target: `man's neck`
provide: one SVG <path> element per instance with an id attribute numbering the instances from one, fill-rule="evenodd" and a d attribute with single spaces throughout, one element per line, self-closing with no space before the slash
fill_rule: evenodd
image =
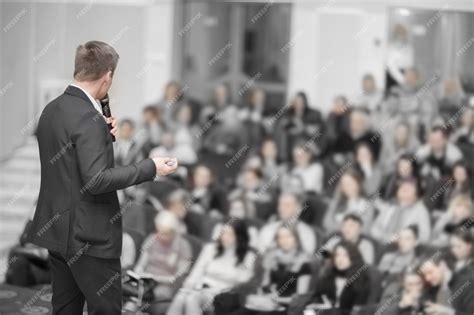
<path id="1" fill-rule="evenodd" d="M 73 83 L 75 85 L 81 88 L 86 91 L 95 99 L 97 99 L 98 89 L 95 85 L 94 83 L 83 81 L 78 81 L 74 80 Z"/>

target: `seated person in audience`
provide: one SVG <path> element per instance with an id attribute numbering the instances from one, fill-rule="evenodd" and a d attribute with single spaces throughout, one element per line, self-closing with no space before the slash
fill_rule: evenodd
<path id="1" fill-rule="evenodd" d="M 339 226 L 340 226 L 345 215 L 352 213 L 354 213 L 362 219 L 364 227 L 364 231 L 368 232 L 372 224 L 374 216 L 374 210 L 372 204 L 365 198 L 363 190 L 363 173 L 357 168 L 353 167 L 346 170 L 340 179 L 335 194 L 330 203 L 323 222 L 323 226 L 328 233 L 335 232 Z M 332 184 L 333 177 L 331 178 L 328 184 Z"/>
<path id="2" fill-rule="evenodd" d="M 171 299 L 175 294 L 179 288 L 182 282 L 182 277 L 187 274 L 192 263 L 192 250 L 191 246 L 187 240 L 183 238 L 179 230 L 180 224 L 178 218 L 172 213 L 168 211 L 162 211 L 155 217 L 156 233 L 149 236 L 144 242 L 139 259 L 134 269 L 138 275 L 151 277 L 158 283 L 154 290 L 154 297 L 161 299 Z"/>
<path id="3" fill-rule="evenodd" d="M 265 136 L 266 132 L 264 125 L 265 101 L 266 96 L 264 90 L 259 88 L 255 88 L 248 92 L 248 102 L 240 109 L 238 113 L 238 117 L 241 121 L 244 126 L 244 129 L 246 141 L 250 147 L 256 147 L 260 146 L 264 136 Z"/>
<path id="4" fill-rule="evenodd" d="M 162 156 L 174 156 L 181 162 L 185 165 L 190 165 L 194 164 L 197 160 L 197 155 L 194 148 L 188 143 L 176 143 L 175 135 L 172 131 L 168 130 L 162 133 L 160 146 L 156 147 L 152 149 L 149 155 L 150 158 Z"/>
<path id="5" fill-rule="evenodd" d="M 305 300 L 296 298 L 290 307 L 288 314 L 301 314 L 301 308 L 309 304 L 313 304 L 305 307 L 311 309 L 317 309 L 316 313 L 322 309 L 333 308 L 340 311 L 336 314 L 349 315 L 355 306 L 362 306 L 366 304 L 370 293 L 368 265 L 364 264 L 362 256 L 355 245 L 349 242 L 341 241 L 335 248 L 331 256 L 330 266 L 325 269 L 316 281 L 314 291 L 305 296 Z"/>
<path id="6" fill-rule="evenodd" d="M 445 80 L 442 85 L 443 88 L 442 93 L 438 101 L 438 105 L 440 110 L 440 114 L 443 118 L 444 122 L 452 118 L 451 117 L 455 116 L 458 111 L 462 108 L 466 101 L 466 95 L 463 90 L 458 76 L 455 78 L 449 78 Z"/>
<path id="7" fill-rule="evenodd" d="M 202 237 L 202 233 L 201 228 L 203 224 L 200 216 L 189 209 L 192 204 L 193 200 L 190 194 L 186 190 L 182 189 L 177 189 L 171 192 L 165 202 L 164 211 L 168 211 L 173 214 L 177 217 L 179 221 L 179 225 L 178 230 L 181 234 L 189 234 L 198 237 Z"/>
<path id="8" fill-rule="evenodd" d="M 258 154 L 249 158 L 246 163 L 249 167 L 259 167 L 262 171 L 264 180 L 271 185 L 271 188 L 276 188 L 280 178 L 285 170 L 284 164 L 283 166 L 278 156 L 278 149 L 275 140 L 269 137 L 264 139 L 260 147 Z"/>
<path id="9" fill-rule="evenodd" d="M 117 139 L 113 144 L 114 150 L 114 155 L 115 165 L 118 166 L 129 165 L 143 159 L 142 153 L 142 143 L 138 143 L 136 139 L 134 139 L 135 135 L 135 126 L 132 120 L 126 119 L 119 122 L 119 133 Z"/>
<path id="10" fill-rule="evenodd" d="M 160 112 L 163 118 L 163 121 L 167 124 L 173 124 L 176 117 L 176 113 L 184 99 L 184 93 L 187 87 L 182 87 L 180 83 L 176 81 L 171 81 L 166 84 L 162 100 L 158 102 L 156 107 Z"/>
<path id="11" fill-rule="evenodd" d="M 360 142 L 364 142 L 370 145 L 370 148 L 373 153 L 374 159 L 378 160 L 381 149 L 381 137 L 372 130 L 368 111 L 365 109 L 357 108 L 351 110 L 349 116 L 349 123 L 348 128 L 344 128 L 336 131 L 336 136 L 332 141 L 331 150 L 333 153 L 347 155 L 354 152 L 357 144 Z M 340 158 L 336 158 L 336 162 L 340 160 L 343 161 L 336 164 L 344 164 L 344 161 L 348 160 L 347 156 Z"/>
<path id="12" fill-rule="evenodd" d="M 216 295 L 248 281 L 253 277 L 254 263 L 256 259 L 256 253 L 249 248 L 249 238 L 246 225 L 241 220 L 230 220 L 223 228 L 218 241 L 207 244 L 202 250 L 189 275 L 184 282 L 182 287 L 174 298 L 167 312 L 168 315 L 197 315 L 202 314 L 212 308 L 212 301 Z"/>
<path id="13" fill-rule="evenodd" d="M 474 107 L 470 106 L 469 108 L 465 106 L 460 118 L 460 125 L 455 129 L 453 135 L 452 133 L 451 141 L 456 144 L 463 153 L 467 161 L 472 161 L 474 158 Z M 453 124 L 453 120 L 449 120 L 446 124 Z M 474 167 L 471 163 L 471 172 L 474 172 Z"/>
<path id="14" fill-rule="evenodd" d="M 313 159 L 315 151 L 315 147 L 312 143 L 300 142 L 294 146 L 292 153 L 292 165 L 288 171 L 288 176 L 297 176 L 302 179 L 304 192 L 309 193 L 316 193 L 318 194 L 322 193 L 323 185 L 323 169 L 321 164 Z"/>
<path id="15" fill-rule="evenodd" d="M 228 88 L 223 84 L 218 84 L 214 90 L 214 95 L 212 103 L 204 108 L 201 113 L 201 118 L 200 129 L 197 135 L 201 140 L 202 145 L 201 149 L 205 151 L 214 153 L 220 155 L 233 155 L 243 147 L 247 145 L 245 137 L 244 128 L 240 120 L 237 118 L 238 112 L 237 107 L 229 103 Z"/>
<path id="16" fill-rule="evenodd" d="M 271 249 L 264 254 L 262 263 L 263 267 L 263 280 L 256 293 L 247 296 L 245 307 L 239 311 L 231 314 L 281 314 L 292 300 L 294 294 L 304 294 L 308 292 L 311 275 L 311 270 L 309 262 L 309 255 L 303 251 L 297 232 L 294 228 L 282 224 L 278 229 L 275 238 L 276 247 Z"/>
<path id="17" fill-rule="evenodd" d="M 197 153 L 198 145 L 197 140 L 195 136 L 197 132 L 196 127 L 192 123 L 193 114 L 191 105 L 185 101 L 177 110 L 176 117 L 176 122 L 169 128 L 173 135 L 175 150 L 179 152 L 182 157 L 179 159 L 181 163 L 188 165 L 193 164 L 197 162 Z"/>
<path id="18" fill-rule="evenodd" d="M 356 97 L 354 106 L 363 107 L 367 109 L 372 113 L 374 113 L 378 111 L 382 101 L 383 96 L 383 92 L 378 89 L 374 76 L 369 73 L 363 76 L 362 81 L 362 94 Z"/>
<path id="19" fill-rule="evenodd" d="M 418 70 L 413 67 L 408 67 L 403 74 L 403 84 L 399 86 L 395 86 L 390 92 L 390 96 L 385 104 L 386 115 L 389 115 L 401 121 L 406 121 L 410 124 L 417 135 L 423 130 L 429 127 L 438 111 L 435 98 L 432 89 L 434 85 L 432 83 L 433 78 L 423 84 L 420 80 L 420 76 Z"/>
<path id="20" fill-rule="evenodd" d="M 374 158 L 373 153 L 370 148 L 370 145 L 364 142 L 360 142 L 356 147 L 355 154 L 356 165 L 362 170 L 364 177 L 364 183 L 363 187 L 364 191 L 367 196 L 372 196 L 379 193 L 382 177 L 382 171 L 378 163 Z"/>
<path id="21" fill-rule="evenodd" d="M 425 244 L 430 241 L 431 223 L 429 213 L 425 206 L 419 197 L 419 189 L 417 180 L 405 180 L 399 184 L 397 192 L 397 197 L 395 201 L 390 203 L 379 200 L 376 201 L 376 208 L 380 211 L 372 226 L 370 235 L 383 244 L 390 244 L 404 228 L 414 224 L 418 227 L 419 235 L 419 241 Z"/>
<path id="22" fill-rule="evenodd" d="M 300 220 L 300 215 L 306 208 L 301 203 L 297 195 L 292 193 L 287 192 L 280 195 L 278 201 L 278 217 L 275 221 L 268 223 L 262 227 L 261 232 L 260 230 L 258 245 L 259 253 L 263 254 L 274 245 L 275 236 L 279 226 L 283 224 L 294 227 L 298 234 L 299 239 L 304 241 L 302 245 L 304 251 L 309 254 L 314 254 L 316 247 L 316 237 L 315 232 L 312 227 Z"/>
<path id="23" fill-rule="evenodd" d="M 339 149 L 336 153 L 334 144 L 343 132 L 349 130 L 349 122 L 351 109 L 353 104 L 349 102 L 345 95 L 337 95 L 332 99 L 331 110 L 327 119 L 327 129 L 324 136 L 329 146 L 330 154 L 334 153 L 339 154 Z M 340 160 L 337 157 L 336 160 Z"/>
<path id="24" fill-rule="evenodd" d="M 249 243 L 250 247 L 254 248 L 258 248 L 258 237 L 259 233 L 258 226 L 254 220 L 249 220 L 246 216 L 248 209 L 245 208 L 246 204 L 243 200 L 239 199 L 231 199 L 230 202 L 229 214 L 230 220 L 237 219 L 244 221 L 248 227 Z M 217 241 L 221 233 L 223 228 L 227 222 L 223 221 L 225 222 L 220 222 L 215 225 L 212 232 L 212 240 Z"/>
<path id="25" fill-rule="evenodd" d="M 363 227 L 363 223 L 360 217 L 354 214 L 347 214 L 344 218 L 340 230 L 340 232 L 332 236 L 327 240 L 323 246 L 324 249 L 332 252 L 335 246 L 343 240 L 352 243 L 356 245 L 361 254 L 364 259 L 365 263 L 370 265 L 374 263 L 375 257 L 375 251 L 373 242 L 362 234 Z"/>
<path id="26" fill-rule="evenodd" d="M 307 141 L 311 139 L 316 142 L 318 142 L 322 139 L 318 136 L 324 131 L 324 123 L 322 115 L 320 111 L 309 106 L 306 94 L 303 92 L 298 92 L 290 102 L 288 108 L 283 114 L 283 115 L 277 124 L 275 132 L 275 138 L 278 144 L 280 156 L 286 161 L 290 160 L 292 151 L 294 147 L 300 139 Z"/>
<path id="27" fill-rule="evenodd" d="M 416 249 L 418 245 L 418 228 L 414 225 L 410 225 L 409 227 L 403 228 L 397 236 L 396 243 L 396 250 L 385 253 L 382 257 L 378 266 L 378 269 L 385 275 L 385 288 L 394 280 L 398 280 L 398 276 L 403 273 L 406 268 L 414 263 L 417 257 Z"/>
<path id="28" fill-rule="evenodd" d="M 190 188 L 192 203 L 190 206 L 190 210 L 201 214 L 209 214 L 211 217 L 220 219 L 227 215 L 228 209 L 228 204 L 226 194 L 218 185 L 211 169 L 203 164 L 199 164 L 194 169 L 192 173 L 192 184 Z"/>
<path id="29" fill-rule="evenodd" d="M 449 178 L 450 183 L 447 187 L 443 195 L 443 208 L 447 207 L 452 199 L 459 195 L 467 195 L 474 199 L 474 181 L 471 175 L 471 171 L 468 164 L 463 160 L 457 162 L 453 165 L 452 174 Z"/>
<path id="30" fill-rule="evenodd" d="M 446 128 L 442 126 L 434 126 L 428 134 L 427 143 L 420 148 L 416 153 L 416 158 L 420 166 L 420 174 L 425 177 L 430 177 L 435 180 L 439 180 L 450 175 L 451 174 L 451 170 L 455 163 L 462 159 L 462 153 L 456 145 L 448 141 L 448 132 Z"/>
<path id="31" fill-rule="evenodd" d="M 396 164 L 400 159 L 402 157 L 414 153 L 419 146 L 419 142 L 416 136 L 413 137 L 411 127 L 407 122 L 401 121 L 396 123 L 392 132 L 392 124 L 384 130 L 384 136 L 381 153 L 380 162 L 385 174 L 392 172 L 396 169 Z"/>
<path id="32" fill-rule="evenodd" d="M 148 156 L 152 148 L 156 147 L 160 145 L 161 139 L 162 134 L 165 129 L 165 127 L 158 110 L 155 106 L 148 106 L 143 109 L 142 114 L 142 129 L 138 133 L 137 137 L 137 141 L 143 146 L 143 155 Z"/>
<path id="33" fill-rule="evenodd" d="M 436 247 L 444 247 L 448 245 L 449 237 L 454 231 L 460 228 L 474 228 L 474 211 L 472 199 L 467 195 L 458 195 L 452 199 L 447 210 L 436 222 L 433 229 L 433 237 L 430 244 Z"/>
<path id="34" fill-rule="evenodd" d="M 381 190 L 382 192 L 381 197 L 386 200 L 391 200 L 396 198 L 396 193 L 399 187 L 400 183 L 406 180 L 416 180 L 418 177 L 418 167 L 416 162 L 416 158 L 412 155 L 408 154 L 404 154 L 397 160 L 395 169 L 392 173 L 388 174 L 385 180 Z"/>
<path id="35" fill-rule="evenodd" d="M 474 237 L 471 229 L 466 230 L 460 229 L 451 237 L 450 244 L 450 252 L 455 258 L 455 264 L 453 268 L 449 268 L 446 260 L 440 252 L 435 253 L 422 260 L 419 270 L 429 287 L 427 291 L 430 301 L 425 303 L 424 308 L 424 312 L 428 314 L 469 315 L 474 313 L 474 290 L 470 287 L 474 282 L 473 248 L 474 244 Z"/>
<path id="36" fill-rule="evenodd" d="M 263 222 L 272 214 L 260 211 L 266 209 L 265 205 L 271 204 L 272 195 L 266 191 L 263 180 L 263 175 L 259 169 L 246 168 L 242 173 L 237 180 L 238 187 L 229 194 L 229 200 L 238 199 L 246 203 L 245 208 L 246 212 L 244 217 L 247 219 Z"/>
<path id="37" fill-rule="evenodd" d="M 400 315 L 423 314 L 424 295 L 424 282 L 422 277 L 415 269 L 407 269 L 403 274 L 401 282 L 401 289 L 395 293 L 391 292 L 383 297 L 381 302 L 378 306 L 376 315 Z"/>
<path id="38" fill-rule="evenodd" d="M 133 267 L 135 263 L 137 254 L 137 245 L 134 240 L 130 234 L 124 231 L 122 235 L 122 251 L 120 259 L 121 259 L 121 267 L 124 271 Z"/>

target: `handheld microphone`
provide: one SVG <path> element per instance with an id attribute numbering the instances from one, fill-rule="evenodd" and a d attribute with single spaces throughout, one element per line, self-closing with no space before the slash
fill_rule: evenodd
<path id="1" fill-rule="evenodd" d="M 107 93 L 106 95 L 102 100 L 101 98 L 100 102 L 102 109 L 103 114 L 106 118 L 110 118 L 111 116 L 111 112 L 109 102 L 109 97 Z M 113 129 L 112 124 L 110 123 L 108 123 L 109 130 Z M 116 139 L 114 135 L 112 133 L 111 136 L 114 143 Z"/>

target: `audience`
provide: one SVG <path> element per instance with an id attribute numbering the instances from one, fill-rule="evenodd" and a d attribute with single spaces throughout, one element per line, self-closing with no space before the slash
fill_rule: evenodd
<path id="1" fill-rule="evenodd" d="M 474 109 L 469 102 L 469 90 L 453 79 L 444 80 L 441 93 L 433 93 L 411 62 L 403 69 L 391 69 L 399 72 L 387 91 L 383 91 L 372 73 L 362 77 L 362 90 L 352 100 L 341 94 L 333 98 L 329 113 L 324 114 L 324 106 L 314 106 L 303 91 L 290 97 L 288 105 L 275 103 L 273 95 L 257 85 L 231 101 L 231 90 L 224 84 L 215 85 L 211 98 L 200 104 L 189 99 L 188 87 L 174 80 L 168 84 L 160 101 L 143 109 L 141 121 L 122 120 L 114 147 L 115 165 L 126 165 L 147 156 L 169 155 L 178 157 L 180 168 L 174 176 L 119 192 L 122 209 L 133 208 L 124 212 L 123 267 L 155 281 L 148 311 L 152 314 L 184 315 L 215 314 L 326 314 L 385 314 L 474 315 L 474 269 L 473 265 L 474 195 Z M 11 251 L 22 263 L 9 266 L 7 282 L 17 284 L 14 279 L 25 279 L 22 270 L 36 271 L 37 263 L 28 252 L 28 244 L 20 244 Z M 27 285 L 43 284 L 48 277 L 28 277 Z M 224 303 L 230 310 L 219 313 Z"/>

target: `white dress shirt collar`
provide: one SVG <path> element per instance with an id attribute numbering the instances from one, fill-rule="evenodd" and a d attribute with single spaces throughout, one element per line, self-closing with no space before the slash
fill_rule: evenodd
<path id="1" fill-rule="evenodd" d="M 102 114 L 102 109 L 97 100 L 96 100 L 85 90 L 79 86 L 74 84 L 70 84 L 70 86 L 74 86 L 74 87 L 78 88 L 85 93 L 90 100 L 96 110 L 101 114 Z"/>

